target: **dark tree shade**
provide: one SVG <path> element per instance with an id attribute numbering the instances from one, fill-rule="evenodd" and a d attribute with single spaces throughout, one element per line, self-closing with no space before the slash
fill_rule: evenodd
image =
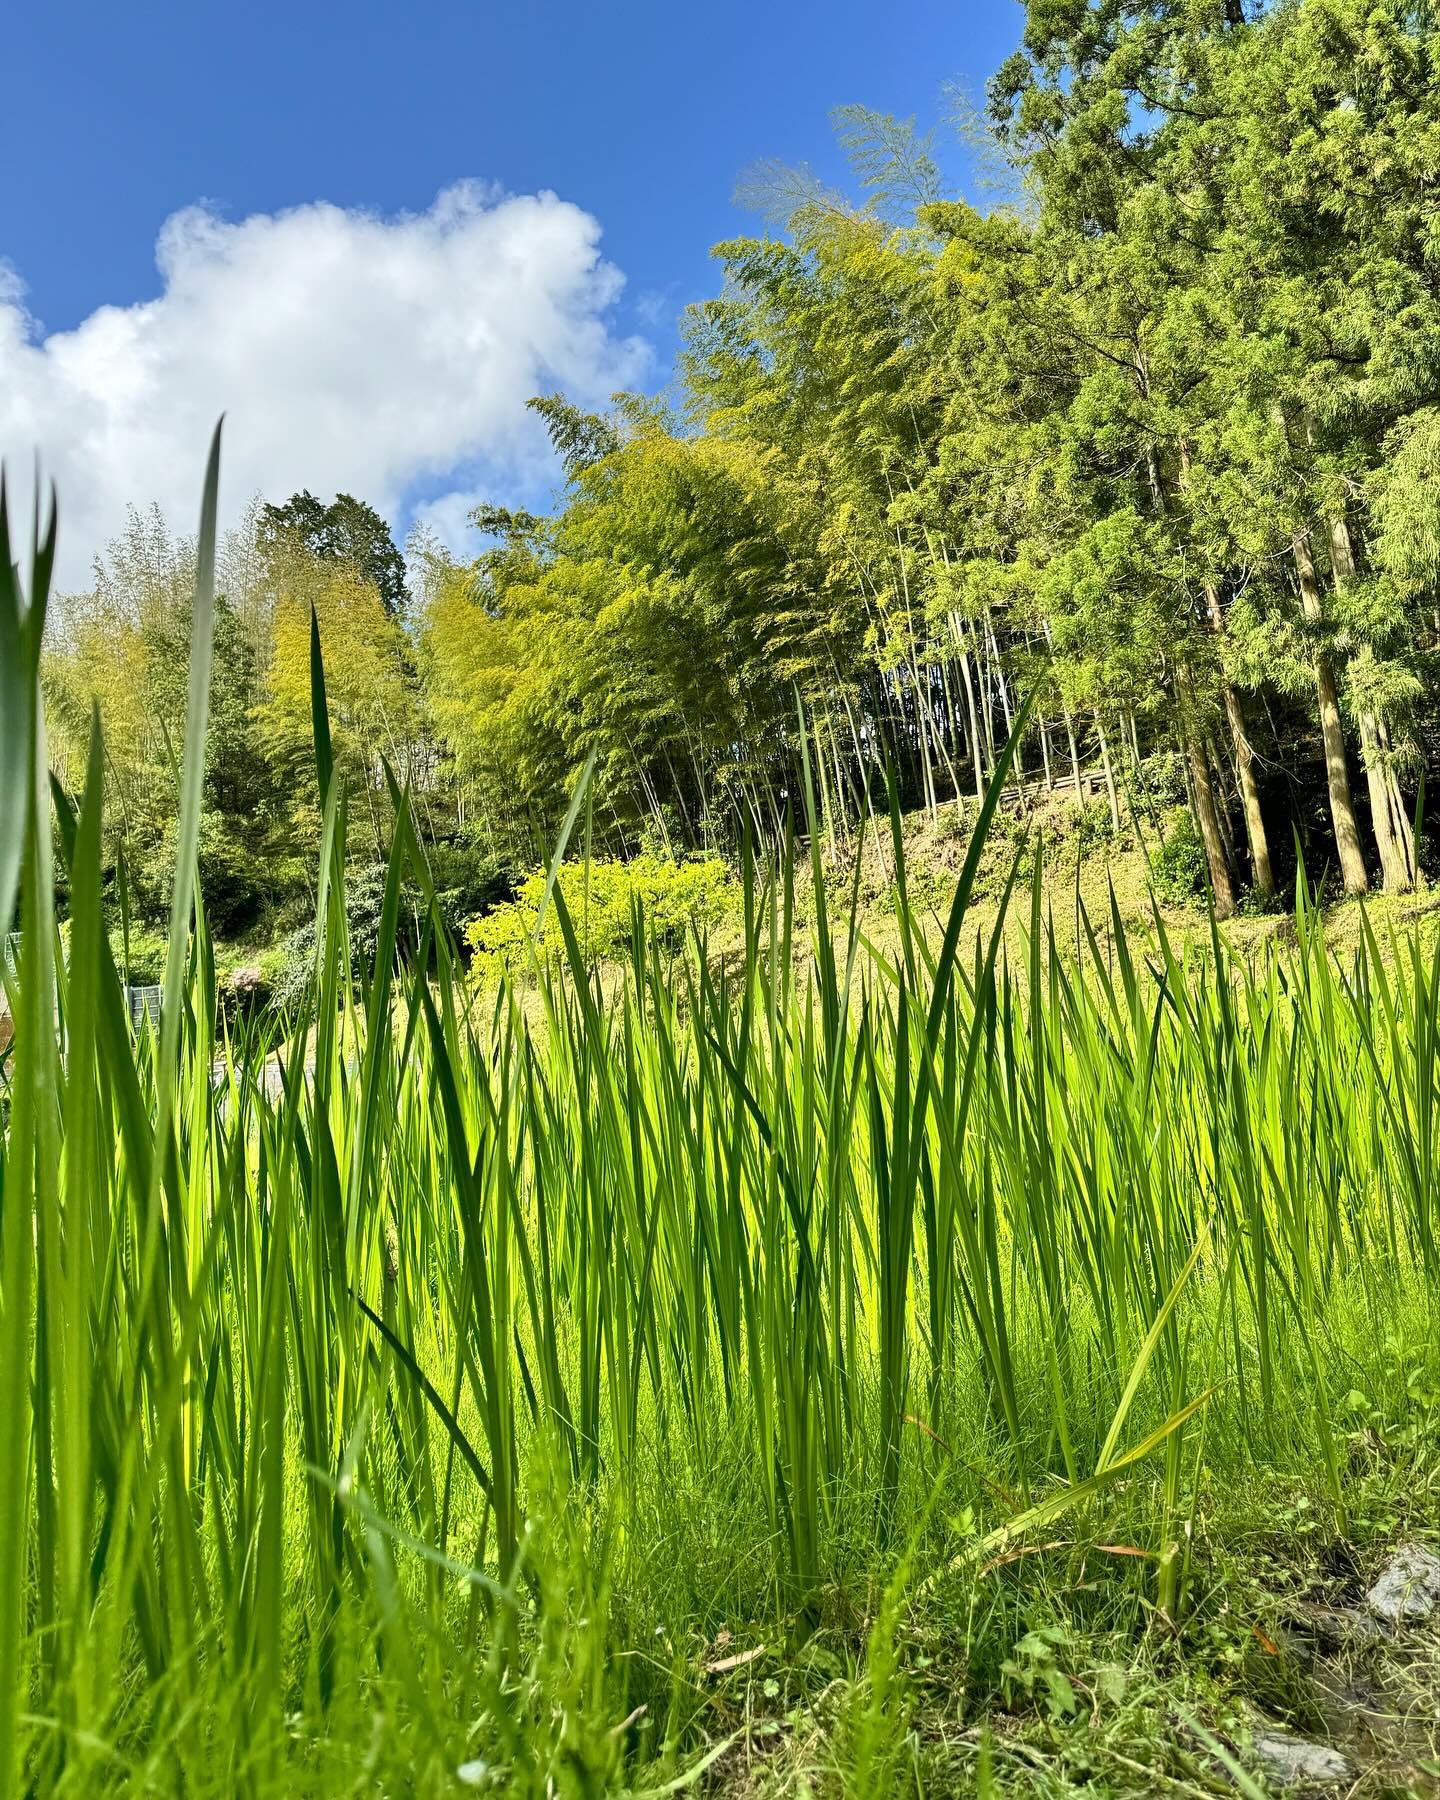
<path id="1" fill-rule="evenodd" d="M 297 537 L 316 555 L 349 563 L 376 585 L 388 612 L 395 615 L 406 599 L 405 565 L 384 519 L 367 503 L 341 492 L 328 507 L 305 489 L 280 506 L 265 505 L 261 519 L 262 544 L 284 537 Z"/>

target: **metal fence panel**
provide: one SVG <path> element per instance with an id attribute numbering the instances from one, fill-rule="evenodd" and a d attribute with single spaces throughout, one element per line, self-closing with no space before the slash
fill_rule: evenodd
<path id="1" fill-rule="evenodd" d="M 127 986 L 125 993 L 132 1029 L 138 1032 L 146 1019 L 158 1029 L 160 1023 L 162 990 L 159 985 Z"/>

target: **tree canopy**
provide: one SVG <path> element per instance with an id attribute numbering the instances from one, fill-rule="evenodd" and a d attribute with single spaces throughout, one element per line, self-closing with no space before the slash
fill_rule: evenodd
<path id="1" fill-rule="evenodd" d="M 388 613 L 397 615 L 407 598 L 405 564 L 385 521 L 369 504 L 342 492 L 328 506 L 304 489 L 282 505 L 265 504 L 260 512 L 259 541 L 263 553 L 272 554 L 295 542 L 318 558 L 346 563 L 377 590 Z"/>

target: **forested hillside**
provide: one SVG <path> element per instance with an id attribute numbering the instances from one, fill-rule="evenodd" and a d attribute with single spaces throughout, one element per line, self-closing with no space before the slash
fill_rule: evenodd
<path id="1" fill-rule="evenodd" d="M 225 557 L 200 873 L 219 930 L 241 934 L 287 925 L 311 881 L 320 817 L 293 772 L 309 748 L 308 613 L 315 608 L 326 647 L 337 746 L 379 846 L 388 812 L 382 756 L 409 782 L 458 914 L 475 913 L 555 828 L 580 768 L 596 753 L 596 825 L 611 849 L 733 847 L 746 827 L 773 835 L 798 791 L 803 728 L 826 825 L 841 839 L 895 771 L 905 806 L 935 810 L 979 795 L 1024 697 L 1037 696 L 1016 760 L 1026 780 L 1058 785 L 1096 770 L 1116 824 L 1135 808 L 1202 845 L 1218 913 L 1285 888 L 1296 856 L 1348 893 L 1412 886 L 1426 861 L 1414 827 L 1425 773 L 1440 757 L 1434 705 L 1440 632 L 1440 292 L 1440 114 L 1430 13 L 1396 0 L 1315 0 L 1256 9 L 1237 0 L 1038 0 L 969 132 L 983 205 L 950 193 L 930 139 L 860 107 L 836 115 L 855 175 L 852 197 L 824 190 L 804 172 L 763 165 L 747 185 L 766 233 L 718 245 L 722 296 L 689 309 L 683 357 L 664 400 L 621 394 L 605 418 L 537 397 L 566 476 L 553 514 L 481 506 L 473 562 L 417 537 L 403 567 L 382 521 L 357 501 L 257 506 Z M 92 693 L 106 723 L 112 823 L 141 910 L 164 907 L 187 628 L 188 554 L 156 515 L 136 514 L 130 535 L 98 561 L 95 591 L 60 607 L 48 665 L 61 774 L 78 781 Z"/>

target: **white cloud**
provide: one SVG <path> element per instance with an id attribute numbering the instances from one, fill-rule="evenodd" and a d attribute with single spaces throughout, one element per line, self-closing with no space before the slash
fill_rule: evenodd
<path id="1" fill-rule="evenodd" d="M 644 323 L 653 329 L 661 325 L 671 323 L 679 310 L 675 297 L 675 284 L 671 283 L 662 288 L 647 288 L 637 295 L 634 302 L 635 313 Z"/>
<path id="2" fill-rule="evenodd" d="M 444 547 L 457 556 L 473 553 L 479 541 L 469 523 L 470 515 L 482 499 L 494 498 L 480 489 L 470 490 L 453 490 L 420 503 L 415 510 L 414 521 L 422 530 L 430 532 Z"/>
<path id="3" fill-rule="evenodd" d="M 319 203 L 230 223 L 201 205 L 166 220 L 156 245 L 163 290 L 152 302 L 98 309 L 73 330 L 44 335 L 26 310 L 20 280 L 0 262 L 0 447 L 22 515 L 34 452 L 60 489 L 61 587 L 83 584 L 91 557 L 122 526 L 126 504 L 158 502 L 173 528 L 193 533 L 205 450 L 215 417 L 226 412 L 221 511 L 232 521 L 254 491 L 281 499 L 297 489 L 355 492 L 400 525 L 419 495 L 451 492 L 428 509 L 454 531 L 461 484 L 501 497 L 517 483 L 532 491 L 541 468 L 543 432 L 523 405 L 528 396 L 557 386 L 589 406 L 645 376 L 650 353 L 641 339 L 617 337 L 606 319 L 623 279 L 599 254 L 599 225 L 590 215 L 550 194 L 511 197 L 470 182 L 443 191 L 427 213 L 385 218 Z"/>

